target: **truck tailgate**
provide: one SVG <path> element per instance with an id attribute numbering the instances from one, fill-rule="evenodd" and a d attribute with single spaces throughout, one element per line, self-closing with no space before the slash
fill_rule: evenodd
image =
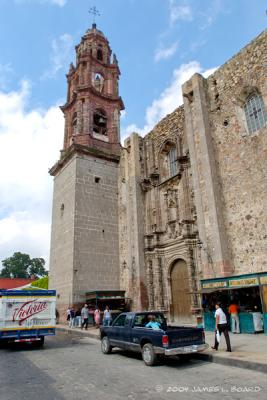
<path id="1" fill-rule="evenodd" d="M 168 335 L 169 341 L 169 348 L 182 347 L 201 344 L 206 342 L 205 341 L 204 332 L 202 328 L 180 327 L 168 327 L 166 331 L 166 335 Z"/>

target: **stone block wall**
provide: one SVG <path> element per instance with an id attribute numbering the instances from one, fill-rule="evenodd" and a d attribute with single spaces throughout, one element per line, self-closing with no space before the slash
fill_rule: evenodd
<path id="1" fill-rule="evenodd" d="M 75 303 L 81 301 L 86 291 L 103 290 L 117 290 L 120 288 L 119 283 L 119 255 L 118 232 L 118 163 L 90 156 L 77 155 L 76 160 L 76 177 L 74 231 L 74 299 Z"/>
<path id="2" fill-rule="evenodd" d="M 249 93 L 254 89 L 262 95 L 265 105 L 265 113 L 267 109 L 267 32 L 266 30 L 206 80 L 196 73 L 183 87 L 187 137 L 192 168 L 199 233 L 203 246 L 202 256 L 204 277 L 211 278 L 216 276 L 235 275 L 263 271 L 267 268 L 264 248 L 266 248 L 266 200 L 267 189 L 266 180 L 267 126 L 253 133 L 248 132 L 244 110 L 244 104 Z"/>
<path id="3" fill-rule="evenodd" d="M 52 216 L 51 244 L 50 255 L 49 288 L 57 290 L 57 308 L 60 314 L 61 320 L 65 320 L 66 311 L 69 305 L 72 305 L 73 299 L 73 270 L 74 250 L 73 246 L 74 236 L 75 193 L 76 160 L 72 158 L 63 168 L 60 174 L 55 176 L 54 181 L 53 207 Z"/>

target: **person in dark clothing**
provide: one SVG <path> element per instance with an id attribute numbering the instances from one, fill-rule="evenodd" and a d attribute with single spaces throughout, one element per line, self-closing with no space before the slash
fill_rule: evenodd
<path id="1" fill-rule="evenodd" d="M 215 342 L 213 347 L 212 345 L 212 349 L 217 350 L 219 346 L 219 342 L 217 338 L 217 332 L 219 332 L 219 336 L 221 336 L 222 331 L 224 334 L 228 352 L 231 352 L 231 347 L 229 335 L 228 330 L 227 318 L 220 305 L 221 304 L 217 302 L 215 306 L 216 308 L 215 316 L 216 320 L 215 325 Z"/>

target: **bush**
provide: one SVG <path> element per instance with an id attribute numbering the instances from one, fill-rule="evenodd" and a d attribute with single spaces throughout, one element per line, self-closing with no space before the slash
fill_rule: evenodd
<path id="1" fill-rule="evenodd" d="M 48 289 L 49 280 L 48 276 L 46 276 L 44 277 L 39 279 L 31 283 L 31 287 L 35 288 Z"/>

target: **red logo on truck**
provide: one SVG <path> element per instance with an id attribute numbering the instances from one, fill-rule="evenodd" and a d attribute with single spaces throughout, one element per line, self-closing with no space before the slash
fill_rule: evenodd
<path id="1" fill-rule="evenodd" d="M 13 321 L 18 320 L 21 326 L 22 322 L 26 320 L 32 316 L 41 312 L 47 309 L 47 302 L 41 302 L 36 299 L 35 300 L 31 300 L 21 305 L 20 308 L 17 307 L 14 312 L 13 317 Z"/>

